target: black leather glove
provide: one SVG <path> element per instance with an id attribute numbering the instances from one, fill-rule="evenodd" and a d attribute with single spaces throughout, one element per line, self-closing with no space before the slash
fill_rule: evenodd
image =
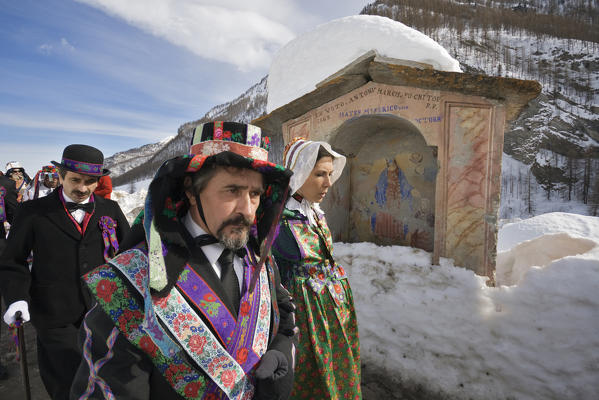
<path id="1" fill-rule="evenodd" d="M 279 350 L 271 349 L 266 352 L 263 356 L 258 367 L 255 372 L 256 382 L 256 392 L 253 399 L 264 400 L 284 400 L 288 398 L 292 387 L 293 381 L 292 374 L 289 373 L 290 366 L 288 361 L 284 354 Z"/>

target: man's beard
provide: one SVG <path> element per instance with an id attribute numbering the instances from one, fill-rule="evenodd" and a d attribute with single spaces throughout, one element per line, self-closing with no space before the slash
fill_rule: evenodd
<path id="1" fill-rule="evenodd" d="M 223 222 L 217 232 L 217 238 L 222 245 L 231 250 L 238 250 L 245 246 L 249 238 L 249 233 L 252 222 L 245 219 L 242 215 L 238 215 Z M 229 225 L 235 225 L 231 232 L 227 235 L 224 230 Z"/>

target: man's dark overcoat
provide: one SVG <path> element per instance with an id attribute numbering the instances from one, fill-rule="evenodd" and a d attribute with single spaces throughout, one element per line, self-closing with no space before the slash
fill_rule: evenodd
<path id="1" fill-rule="evenodd" d="M 7 305 L 19 300 L 27 300 L 32 322 L 38 328 L 53 328 L 75 323 L 81 320 L 91 305 L 91 299 L 83 288 L 80 276 L 104 263 L 104 242 L 99 222 L 101 216 L 108 216 L 117 222 L 116 233 L 119 243 L 129 231 L 129 224 L 117 203 L 94 195 L 95 209 L 83 235 L 78 230 L 74 222 L 67 213 L 59 196 L 59 191 L 55 190 L 48 196 L 22 203 L 14 220 L 8 239 L 7 248 L 0 258 L 0 288 Z M 33 263 L 31 273 L 28 267 L 27 258 L 33 250 Z"/>
<path id="2" fill-rule="evenodd" d="M 0 187 L 4 189 L 5 194 L 1 197 L 4 204 L 5 217 L 8 223 L 12 223 L 14 213 L 17 207 L 17 194 L 15 182 L 9 178 L 5 176 L 0 176 Z M 3 241 L 6 236 L 6 232 L 3 223 L 0 223 L 0 252 L 1 254 L 4 245 Z"/>

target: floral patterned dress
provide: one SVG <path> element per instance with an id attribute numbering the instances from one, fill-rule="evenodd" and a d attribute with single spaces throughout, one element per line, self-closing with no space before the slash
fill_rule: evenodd
<path id="1" fill-rule="evenodd" d="M 273 254 L 280 270 L 283 285 L 290 291 L 296 305 L 296 323 L 300 330 L 299 344 L 296 355 L 295 381 L 291 399 L 361 399 L 361 378 L 358 329 L 352 293 L 344 270 L 332 260 L 332 238 L 324 216 L 316 214 L 316 224 L 310 224 L 307 218 L 299 212 L 286 209 L 283 214 L 280 231 L 273 247 Z"/>

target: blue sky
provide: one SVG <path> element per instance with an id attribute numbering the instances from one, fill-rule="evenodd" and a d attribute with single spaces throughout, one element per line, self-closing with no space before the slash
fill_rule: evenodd
<path id="1" fill-rule="evenodd" d="M 60 160 L 63 148 L 70 143 L 83 143 L 99 147 L 106 156 L 174 135 L 181 124 L 199 118 L 213 106 L 233 99 L 267 74 L 271 59 L 276 50 L 297 35 L 322 23 L 342 16 L 358 14 L 368 0 L 320 1 L 256 0 L 248 1 L 207 0 L 0 0 L 0 170 L 9 161 L 20 160 L 30 175 L 52 160 Z"/>

